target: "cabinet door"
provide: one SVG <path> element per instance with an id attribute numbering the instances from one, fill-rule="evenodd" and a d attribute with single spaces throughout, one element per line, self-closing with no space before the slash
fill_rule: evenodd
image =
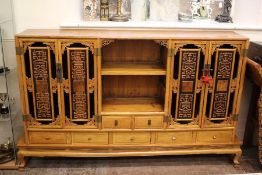
<path id="1" fill-rule="evenodd" d="M 96 127 L 95 119 L 96 113 L 96 105 L 97 107 L 96 98 L 96 81 L 96 60 L 94 54 L 94 50 L 95 40 L 60 40 L 59 42 L 62 65 L 62 99 L 63 116 L 65 116 L 65 127 Z"/>
<path id="2" fill-rule="evenodd" d="M 26 39 L 20 39 L 19 42 L 21 55 L 19 61 L 20 69 L 22 76 L 21 84 L 23 84 L 23 90 L 22 94 L 23 100 L 23 111 L 24 119 L 26 123 L 27 127 L 61 127 L 61 110 L 59 101 L 60 97 L 60 85 L 57 78 L 57 67 L 58 59 L 57 44 L 56 40 L 52 40 L 34 39 L 30 40 Z"/>
<path id="3" fill-rule="evenodd" d="M 245 47 L 245 42 L 237 41 L 236 42 L 232 41 L 220 41 L 214 42 L 216 41 L 210 43 L 210 54 L 208 62 L 210 66 L 210 74 L 212 78 L 211 82 L 207 87 L 205 97 L 206 101 L 204 109 L 204 119 L 203 124 L 205 127 L 228 126 L 233 126 L 237 117 L 237 113 L 236 108 L 239 103 L 241 94 L 239 92 L 240 84 L 241 76 L 243 69 L 244 58 L 241 54 Z"/>
<path id="4" fill-rule="evenodd" d="M 171 92 L 170 108 L 172 117 L 169 127 L 199 127 L 201 122 L 200 118 L 202 113 L 203 100 L 204 94 L 204 86 L 202 86 L 201 78 L 202 72 L 203 67 L 207 60 L 207 56 L 208 52 L 207 50 L 208 46 L 207 42 L 198 41 L 190 42 L 176 41 L 173 46 L 174 50 L 174 55 L 171 60 L 172 60 L 171 67 Z"/>

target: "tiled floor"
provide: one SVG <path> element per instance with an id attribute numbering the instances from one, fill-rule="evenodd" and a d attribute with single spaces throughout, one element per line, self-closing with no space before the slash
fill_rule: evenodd
<path id="1" fill-rule="evenodd" d="M 23 171 L 12 171 L 10 170 L 0 171 L 0 175 L 148 175 L 146 174 L 153 175 L 202 175 L 225 174 L 233 174 L 256 173 L 262 172 L 262 166 L 258 163 L 257 158 L 256 149 L 252 148 L 244 151 L 244 152 L 240 166 L 235 168 L 232 163 L 231 156 L 225 155 L 205 155 L 183 156 L 172 156 L 150 157 L 113 158 L 32 158 L 28 163 L 27 168 Z"/>

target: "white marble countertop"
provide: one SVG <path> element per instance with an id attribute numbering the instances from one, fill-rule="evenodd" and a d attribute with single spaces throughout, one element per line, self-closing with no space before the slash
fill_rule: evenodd
<path id="1" fill-rule="evenodd" d="M 154 21 L 136 22 L 138 21 L 121 22 L 103 21 L 105 22 L 100 21 L 84 22 L 83 21 L 77 22 L 68 22 L 60 24 L 60 28 L 149 28 L 176 29 L 205 29 L 210 30 L 208 29 L 215 30 L 262 30 L 262 24 L 251 24 L 229 23 L 219 23 L 215 21 L 211 20 L 195 20 L 191 22 L 176 22 L 160 21 L 158 22 Z"/>

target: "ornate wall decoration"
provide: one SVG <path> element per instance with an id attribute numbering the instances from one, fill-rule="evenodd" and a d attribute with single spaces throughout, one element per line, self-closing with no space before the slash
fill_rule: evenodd
<path id="1" fill-rule="evenodd" d="M 235 57 L 236 49 L 217 49 L 216 58 L 216 62 L 215 75 L 214 80 L 215 78 L 215 85 L 212 100 L 212 109 L 210 112 L 210 120 L 224 119 L 227 118 L 228 105 L 230 89 L 231 80 L 233 69 L 234 61 Z"/>
<path id="2" fill-rule="evenodd" d="M 180 81 L 180 90 L 177 101 L 178 106 L 176 107 L 179 108 L 175 111 L 178 111 L 176 115 L 176 119 L 177 121 L 181 120 L 185 120 L 192 121 L 194 117 L 195 96 L 196 91 L 195 90 L 198 73 L 198 67 L 200 56 L 200 50 L 202 49 L 180 49 L 180 71 L 179 75 Z"/>
<path id="3" fill-rule="evenodd" d="M 73 122 L 75 120 L 80 121 L 78 120 L 84 121 L 88 120 L 89 111 L 88 106 L 88 96 L 89 98 L 88 89 L 88 58 L 88 49 L 86 48 L 68 48 L 67 52 L 70 65 L 70 79 L 71 91 L 70 95 L 71 103 L 71 118 Z"/>
<path id="4" fill-rule="evenodd" d="M 29 47 L 31 69 L 33 82 L 34 94 L 35 119 L 37 120 L 52 121 L 54 117 L 52 109 L 52 103 L 53 105 L 52 97 L 52 93 L 50 93 L 50 76 L 51 72 L 50 67 L 50 52 L 49 47 Z"/>

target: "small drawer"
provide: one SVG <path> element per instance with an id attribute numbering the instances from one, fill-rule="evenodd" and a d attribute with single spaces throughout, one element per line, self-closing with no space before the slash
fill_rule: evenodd
<path id="1" fill-rule="evenodd" d="M 130 129 L 131 127 L 131 117 L 127 116 L 103 116 L 102 121 L 102 128 L 105 129 Z"/>
<path id="2" fill-rule="evenodd" d="M 113 144 L 124 145 L 135 145 L 150 144 L 150 133 L 148 132 L 128 132 L 124 133 L 113 133 Z"/>
<path id="3" fill-rule="evenodd" d="M 30 132 L 29 135 L 29 139 L 31 144 L 66 144 L 67 142 L 67 137 L 66 133 L 60 132 Z"/>
<path id="4" fill-rule="evenodd" d="M 80 132 L 74 132 L 76 133 L 72 133 L 72 143 L 75 144 L 85 144 L 92 145 L 90 144 L 97 145 L 104 145 L 108 144 L 108 133 L 104 132 L 99 133 L 93 132 L 84 133 Z"/>
<path id="5" fill-rule="evenodd" d="M 198 131 L 197 134 L 197 142 L 200 143 L 226 143 L 231 142 L 233 137 L 233 133 L 232 130 L 229 130 L 225 131 Z"/>
<path id="6" fill-rule="evenodd" d="M 182 132 L 178 131 L 180 132 L 157 132 L 156 135 L 156 144 L 192 144 L 193 142 L 193 132 L 188 131 L 186 132 Z"/>
<path id="7" fill-rule="evenodd" d="M 163 117 L 161 116 L 136 116 L 135 119 L 135 128 L 138 129 L 153 129 L 162 128 L 163 126 Z"/>

